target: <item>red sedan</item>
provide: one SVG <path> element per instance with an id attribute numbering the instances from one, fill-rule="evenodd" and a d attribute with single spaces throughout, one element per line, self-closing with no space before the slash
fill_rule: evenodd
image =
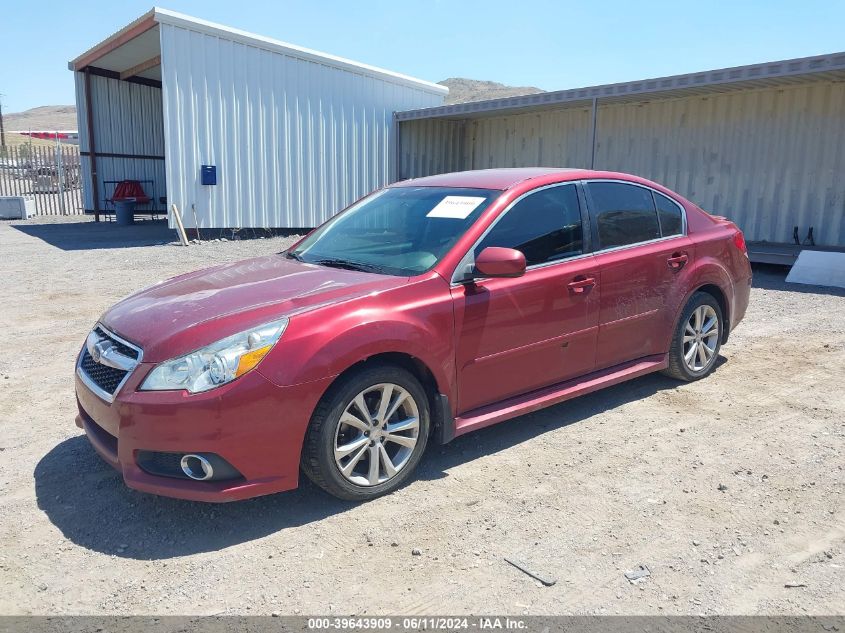
<path id="1" fill-rule="evenodd" d="M 700 379 L 713 371 L 721 347 L 746 312 L 751 283 L 751 271 L 741 230 L 655 183 L 622 173 L 539 168 L 486 170 L 447 174 L 397 183 L 361 199 L 283 253 L 210 268 L 165 281 L 121 301 L 102 316 L 80 352 L 76 370 L 77 420 L 102 458 L 119 470 L 130 488 L 194 500 L 229 501 L 296 488 L 300 470 L 333 496 L 361 501 L 392 491 L 409 479 L 429 442 L 444 443 L 459 435 L 657 370 L 684 381 Z"/>

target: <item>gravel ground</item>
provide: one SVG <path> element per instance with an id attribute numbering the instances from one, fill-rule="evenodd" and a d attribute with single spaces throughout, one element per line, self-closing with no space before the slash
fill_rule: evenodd
<path id="1" fill-rule="evenodd" d="M 152 223 L 129 228 L 74 220 L 0 222 L 0 278 L 6 334 L 0 349 L 0 614 L 422 614 L 502 612 L 524 614 L 845 614 L 845 459 L 845 293 L 824 288 L 786 285 L 782 268 L 757 269 L 749 314 L 726 346 L 718 369 L 707 380 L 682 385 L 656 374 L 489 428 L 428 451 L 413 483 L 387 497 L 361 505 L 334 500 L 306 482 L 296 491 L 228 505 L 205 505 L 149 496 L 126 489 L 118 475 L 99 459 L 74 424 L 73 363 L 80 344 L 100 313 L 122 296 L 158 280 L 207 265 L 282 250 L 292 238 L 233 240 L 178 247 L 173 234 Z M 514 557 L 557 583 L 547 588 L 506 562 Z M 651 575 L 632 583 L 623 574 L 645 565 Z"/>

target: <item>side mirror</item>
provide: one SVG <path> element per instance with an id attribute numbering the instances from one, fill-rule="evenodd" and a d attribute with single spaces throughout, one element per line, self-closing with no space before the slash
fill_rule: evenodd
<path id="1" fill-rule="evenodd" d="M 478 256 L 475 261 L 475 271 L 484 277 L 520 277 L 526 272 L 526 260 L 523 253 L 515 249 L 500 247 L 486 247 Z"/>

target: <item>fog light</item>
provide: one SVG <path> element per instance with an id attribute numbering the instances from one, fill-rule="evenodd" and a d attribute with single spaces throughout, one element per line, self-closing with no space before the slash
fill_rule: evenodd
<path id="1" fill-rule="evenodd" d="M 212 466 L 206 458 L 195 454 L 186 454 L 181 459 L 180 465 L 185 475 L 194 480 L 201 481 L 209 480 L 213 477 L 214 473 Z"/>
<path id="2" fill-rule="evenodd" d="M 154 476 L 210 482 L 219 481 L 229 481 L 243 477 L 239 471 L 223 458 L 215 453 L 206 452 L 196 453 L 141 451 L 137 452 L 136 459 L 138 466 L 145 472 Z"/>

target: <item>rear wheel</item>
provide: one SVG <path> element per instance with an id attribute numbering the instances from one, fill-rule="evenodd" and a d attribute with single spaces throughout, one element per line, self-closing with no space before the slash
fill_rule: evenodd
<path id="1" fill-rule="evenodd" d="M 669 365 L 663 373 L 677 379 L 687 381 L 697 380 L 709 374 L 715 366 L 721 344 L 723 327 L 722 312 L 718 302 L 711 294 L 703 292 L 696 292 L 687 303 L 674 333 L 668 357 Z"/>
<path id="2" fill-rule="evenodd" d="M 302 459 L 302 469 L 313 482 L 331 494 L 342 499 L 363 501 L 391 492 L 403 484 L 411 475 L 425 450 L 430 426 L 430 415 L 425 391 L 414 376 L 402 368 L 386 365 L 362 369 L 344 378 L 329 391 L 316 408 L 306 435 Z"/>

